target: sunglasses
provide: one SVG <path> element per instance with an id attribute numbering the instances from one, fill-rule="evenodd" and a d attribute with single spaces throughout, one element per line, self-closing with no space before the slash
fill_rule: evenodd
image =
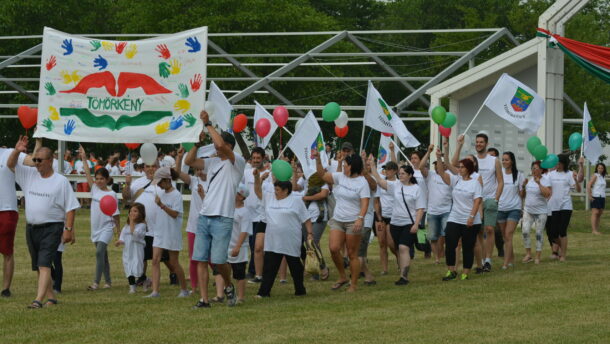
<path id="1" fill-rule="evenodd" d="M 45 160 L 49 160 L 48 159 L 34 158 L 31 160 L 35 163 L 40 163 Z"/>

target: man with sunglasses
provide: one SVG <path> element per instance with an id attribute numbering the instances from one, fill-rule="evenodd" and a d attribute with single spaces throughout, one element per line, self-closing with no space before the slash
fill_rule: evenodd
<path id="1" fill-rule="evenodd" d="M 33 161 L 36 167 L 30 167 L 19 163 L 19 154 L 27 151 L 28 137 L 23 135 L 18 141 L 7 162 L 8 168 L 15 173 L 15 180 L 22 187 L 26 200 L 25 212 L 27 224 L 26 229 L 26 239 L 32 262 L 32 269 L 38 272 L 38 289 L 36 299 L 27 307 L 32 308 L 42 308 L 43 300 L 47 299 L 46 306 L 52 306 L 58 304 L 51 286 L 51 265 L 55 258 L 60 243 L 75 243 L 75 237 L 73 231 L 75 212 L 80 206 L 69 181 L 62 175 L 53 171 L 53 153 L 48 147 L 41 147 L 35 151 Z"/>

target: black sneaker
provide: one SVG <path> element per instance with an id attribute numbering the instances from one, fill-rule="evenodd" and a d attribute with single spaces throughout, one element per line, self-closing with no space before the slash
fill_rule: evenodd
<path id="1" fill-rule="evenodd" d="M 453 280 L 457 278 L 457 272 L 448 270 L 446 274 L 442 279 L 442 281 L 448 281 Z"/>
<path id="2" fill-rule="evenodd" d="M 483 266 L 483 271 L 486 272 L 491 272 L 492 267 L 490 263 L 489 262 L 485 262 Z"/>
<path id="3" fill-rule="evenodd" d="M 481 274 L 485 272 L 483 268 L 479 267 L 478 266 L 475 270 L 475 274 Z"/>
<path id="4" fill-rule="evenodd" d="M 402 286 L 410 284 L 408 280 L 401 277 L 399 280 L 394 283 L 397 286 Z"/>
<path id="5" fill-rule="evenodd" d="M 6 290 L 2 290 L 2 292 L 0 294 L 2 297 L 11 297 L 11 293 L 9 289 L 4 289 Z"/>
<path id="6" fill-rule="evenodd" d="M 193 306 L 193 309 L 206 308 L 211 308 L 210 304 L 203 301 L 199 300 L 196 305 Z"/>
<path id="7" fill-rule="evenodd" d="M 170 285 L 178 285 L 178 281 L 177 274 L 173 273 L 170 273 L 169 276 L 170 281 Z"/>
<path id="8" fill-rule="evenodd" d="M 235 291 L 235 288 L 233 284 L 232 284 L 229 286 L 224 288 L 224 292 L 227 300 L 227 305 L 230 307 L 232 307 L 236 305 L 237 299 Z"/>

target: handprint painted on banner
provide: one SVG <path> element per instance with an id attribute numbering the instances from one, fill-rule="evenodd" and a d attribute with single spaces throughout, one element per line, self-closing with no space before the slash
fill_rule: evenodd
<path id="1" fill-rule="evenodd" d="M 114 50 L 114 43 L 106 41 L 102 41 L 102 46 L 105 51 L 110 51 Z"/>
<path id="2" fill-rule="evenodd" d="M 193 53 L 197 52 L 201 50 L 201 45 L 197 38 L 198 37 L 191 37 L 187 38 L 185 45 L 190 48 L 188 51 L 189 53 Z"/>
<path id="3" fill-rule="evenodd" d="M 63 82 L 64 84 L 68 84 L 72 82 L 72 79 L 70 73 L 68 71 L 62 70 L 60 73 L 61 78 L 62 76 Z"/>
<path id="4" fill-rule="evenodd" d="M 162 58 L 167 60 L 168 59 L 171 57 L 171 53 L 168 48 L 166 44 L 160 44 L 156 47 L 155 51 L 159 52 L 159 57 L 163 57 Z"/>
<path id="5" fill-rule="evenodd" d="M 83 78 L 79 75 L 77 70 L 76 70 L 72 72 L 71 76 L 72 82 L 76 84 L 77 83 Z"/>
<path id="6" fill-rule="evenodd" d="M 51 96 L 56 94 L 56 91 L 52 83 L 51 82 L 47 82 L 46 84 L 45 82 L 45 88 L 47 92 L 47 95 Z"/>
<path id="7" fill-rule="evenodd" d="M 169 68 L 170 66 L 171 65 L 165 62 L 161 62 L 159 65 L 159 73 L 161 77 L 166 78 L 170 75 L 170 70 Z"/>
<path id="8" fill-rule="evenodd" d="M 115 51 L 119 54 L 121 54 L 126 46 L 127 44 L 127 42 L 121 42 L 116 44 Z"/>
<path id="9" fill-rule="evenodd" d="M 168 131 L 169 129 L 170 124 L 169 122 L 166 122 L 156 125 L 155 130 L 156 134 L 162 134 Z"/>
<path id="10" fill-rule="evenodd" d="M 181 83 L 178 87 L 179 88 L 180 96 L 183 98 L 188 98 L 189 94 L 189 92 L 188 88 L 185 84 Z"/>
<path id="11" fill-rule="evenodd" d="M 175 130 L 179 128 L 183 125 L 183 120 L 182 116 L 178 116 L 177 118 L 173 118 L 172 116 L 172 119 L 170 123 L 170 130 Z"/>
<path id="12" fill-rule="evenodd" d="M 196 123 L 196 118 L 190 113 L 183 116 L 184 121 L 185 121 L 189 124 L 185 127 L 188 128 L 193 127 Z"/>
<path id="13" fill-rule="evenodd" d="M 184 114 L 186 112 L 190 109 L 190 103 L 186 100 L 178 100 L 174 105 L 174 110 L 176 111 L 180 111 Z"/>
<path id="14" fill-rule="evenodd" d="M 54 106 L 49 106 L 49 110 L 50 114 L 49 118 L 55 121 L 60 119 L 59 114 L 57 110 Z"/>
<path id="15" fill-rule="evenodd" d="M 106 68 L 108 65 L 108 61 L 105 59 L 100 55 L 99 54 L 97 59 L 96 57 L 93 62 L 94 62 L 94 66 L 93 67 L 95 68 L 99 67 L 99 70 L 107 69 Z"/>
<path id="16" fill-rule="evenodd" d="M 170 71 L 172 75 L 179 74 L 181 70 L 182 65 L 180 61 L 174 58 L 170 61 L 171 71 Z"/>
<path id="17" fill-rule="evenodd" d="M 69 55 L 73 53 L 73 50 L 72 39 L 64 39 L 61 48 L 65 50 L 65 51 L 63 54 L 64 56 Z"/>
<path id="18" fill-rule="evenodd" d="M 47 118 L 43 120 L 42 125 L 46 128 L 48 132 L 52 131 L 54 129 L 54 125 L 52 121 L 48 118 Z"/>
<path id="19" fill-rule="evenodd" d="M 64 133 L 67 135 L 71 135 L 75 128 L 76 128 L 76 124 L 75 120 L 69 120 L 64 126 Z"/>
<path id="20" fill-rule="evenodd" d="M 49 71 L 54 67 L 56 66 L 56 57 L 52 55 L 47 61 L 46 66 L 47 71 Z"/>
<path id="21" fill-rule="evenodd" d="M 101 48 L 101 42 L 98 40 L 93 40 L 89 42 L 91 43 L 92 49 L 89 51 L 93 52 L 96 51 Z"/>
<path id="22" fill-rule="evenodd" d="M 195 92 L 199 90 L 202 84 L 202 78 L 201 74 L 195 74 L 193 78 L 190 81 L 190 85 L 193 92 Z"/>
<path id="23" fill-rule="evenodd" d="M 137 54 L 137 45 L 135 44 L 130 44 L 127 49 L 125 53 L 126 58 L 131 59 Z"/>

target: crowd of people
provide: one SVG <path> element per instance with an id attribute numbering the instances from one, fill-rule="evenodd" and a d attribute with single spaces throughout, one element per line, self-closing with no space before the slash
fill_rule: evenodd
<path id="1" fill-rule="evenodd" d="M 571 189 L 579 192 L 584 178 L 583 159 L 578 160 L 578 172 L 573 172 L 568 155 L 560 155 L 557 167 L 547 171 L 538 160 L 531 163 L 531 174 L 519 171 L 513 152 L 499 152 L 488 146 L 488 136 L 482 132 L 475 137 L 476 154 L 461 156 L 465 136 L 458 136 L 453 156 L 449 157 L 449 143 L 445 139 L 440 147 L 430 144 L 426 152 L 413 151 L 406 161 L 398 161 L 394 146 L 390 145 L 390 161 L 379 167 L 373 155 L 357 154 L 351 142 L 344 142 L 336 153 L 327 145 L 330 164 L 324 167 L 320 154 L 315 149 L 316 172 L 307 179 L 297 161 L 292 160 L 293 174 L 291 180 L 277 180 L 273 174 L 265 150 L 253 148 L 247 161 L 234 151 L 236 139 L 229 133 L 216 131 L 205 111 L 201 115 L 205 128 L 195 148 L 185 152 L 183 147 L 151 164 L 142 164 L 135 156 L 122 161 L 116 153 L 101 164 L 81 146 L 74 158 L 70 152 L 64 158 L 64 173 L 83 173 L 87 181 L 77 185 L 76 191 L 91 192 L 90 204 L 83 200 L 79 203 L 68 179 L 57 171 L 57 161 L 52 151 L 37 140 L 33 152 L 28 154 L 28 137 L 21 137 L 13 149 L 0 149 L 0 181 L 4 186 L 0 192 L 0 251 L 4 257 L 4 280 L 2 296 L 9 297 L 13 269 L 13 244 L 18 218 L 16 184 L 22 189 L 25 197 L 26 239 L 34 271 L 38 273 L 38 290 L 29 308 L 57 305 L 56 293 L 61 292 L 61 254 L 65 244 L 74 242 L 74 219 L 77 208 L 90 207 L 90 237 L 95 249 L 94 279 L 87 290 L 112 287 L 108 250 L 110 243 L 122 247 L 123 270 L 132 295 L 140 286 L 150 299 L 161 297 L 161 262 L 170 271 L 170 283 L 180 285 L 179 298 L 199 293 L 195 308 L 207 308 L 212 303 L 227 303 L 230 307 L 245 301 L 246 283 L 258 284 L 257 298 L 269 297 L 278 274 L 281 283 L 286 283 L 286 270 L 290 271 L 296 295 L 306 295 L 304 263 L 306 242 L 321 253 L 321 238 L 328 227 L 329 248 L 337 278 L 330 289 L 356 292 L 360 278 L 367 287 L 376 284 L 367 256 L 371 235 L 378 237 L 381 275 L 393 272 L 390 256 L 395 256 L 398 272 L 397 287 L 410 284 L 410 268 L 417 250 L 438 265 L 443 258 L 448 270 L 439 280 L 469 280 L 474 265 L 474 274 L 491 273 L 494 246 L 502 258 L 501 270 L 514 268 L 516 257 L 512 237 L 521 220 L 524 249 L 523 263 L 540 263 L 546 235 L 551 249 L 551 259 L 566 261 L 568 249 L 567 231 L 572 213 Z M 599 163 L 587 187 L 591 198 L 593 233 L 599 233 L 599 220 L 605 206 L 606 166 Z M 179 178 L 190 191 L 191 198 L 186 227 L 188 244 L 190 289 L 179 256 L 182 249 L 183 199 L 176 182 Z M 117 185 L 111 177 L 126 174 L 121 203 L 128 208 L 125 224 L 121 227 L 120 208 L 110 215 L 102 211 L 101 202 L 109 196 L 119 203 Z M 210 157 L 199 157 L 197 152 L 206 138 L 206 131 L 217 153 Z M 319 253 L 319 273 L 311 276 L 312 280 L 327 280 L 332 272 Z M 214 280 L 215 296 L 209 299 L 210 270 Z M 531 246 L 532 226 L 535 230 L 535 253 Z M 460 255 L 462 268 L 458 274 Z"/>

